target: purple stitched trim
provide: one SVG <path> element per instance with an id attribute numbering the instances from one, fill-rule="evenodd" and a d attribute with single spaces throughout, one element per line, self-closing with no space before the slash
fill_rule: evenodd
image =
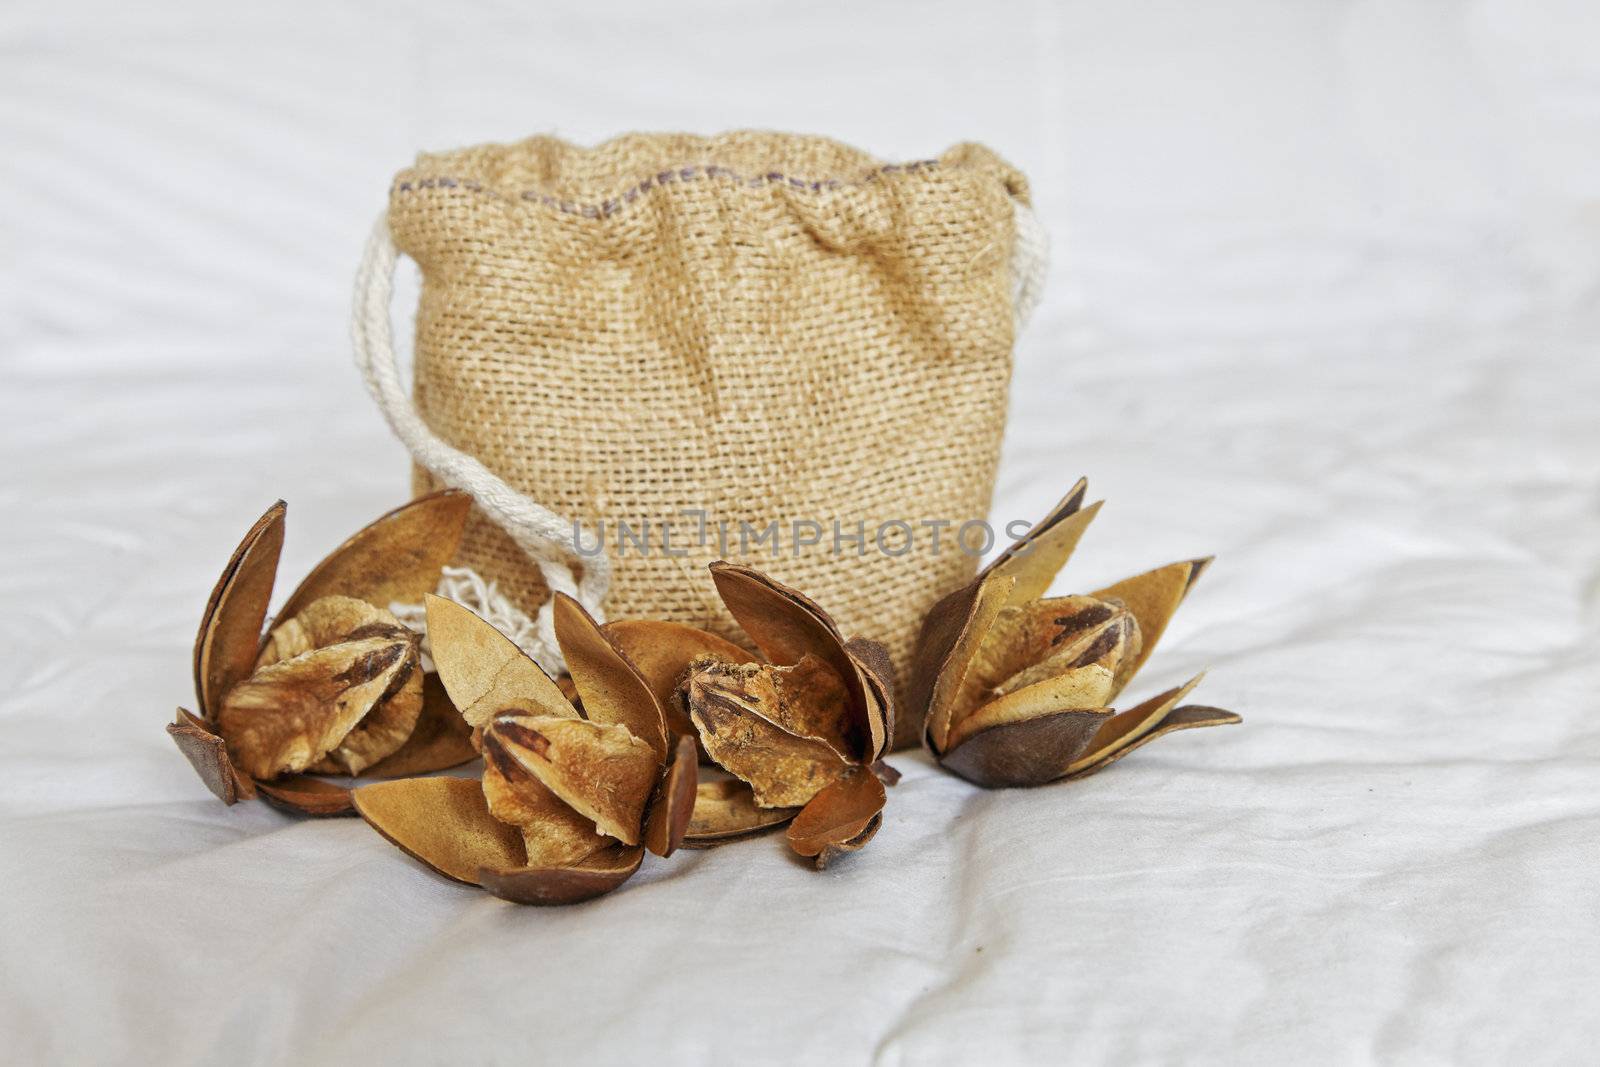
<path id="1" fill-rule="evenodd" d="M 593 219 L 611 217 L 649 191 L 670 184 L 706 179 L 722 179 L 754 188 L 770 185 L 783 185 L 800 191 L 819 192 L 875 182 L 885 175 L 914 173 L 938 168 L 938 160 L 923 160 L 902 164 L 886 164 L 856 180 L 847 182 L 835 179 L 807 180 L 775 171 L 747 178 L 728 168 L 716 165 L 693 166 L 659 172 L 596 204 L 579 204 L 533 190 L 520 192 L 519 199 L 557 209 L 563 213 Z M 394 183 L 390 195 L 434 188 L 459 188 L 505 200 L 514 198 L 486 188 L 478 180 L 435 177 Z"/>

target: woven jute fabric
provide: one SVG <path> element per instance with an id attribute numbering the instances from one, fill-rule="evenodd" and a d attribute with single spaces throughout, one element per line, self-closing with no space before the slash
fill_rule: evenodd
<path id="1" fill-rule="evenodd" d="M 713 590 L 705 565 L 720 557 L 746 562 L 803 591 L 830 611 L 845 632 L 882 640 L 903 677 L 922 616 L 935 600 L 972 577 L 977 559 L 952 546 L 958 524 L 988 514 L 1011 374 L 1013 200 L 1027 201 L 1025 180 L 988 149 L 965 143 L 932 160 L 894 166 L 824 138 L 743 131 L 714 137 L 630 134 L 589 149 L 547 137 L 423 156 L 393 183 L 388 218 L 397 247 L 418 262 L 424 279 L 416 326 L 415 403 L 434 432 L 540 503 L 581 523 L 585 545 L 603 535 L 615 569 L 606 614 L 680 621 L 742 639 Z M 547 595 L 537 571 L 512 541 L 481 516 L 474 516 L 459 556 L 531 612 Z M 616 543 L 619 522 L 650 531 L 648 548 Z M 741 522 L 755 535 L 778 523 L 777 544 L 741 537 Z M 902 715 L 898 740 L 912 742 L 919 726 Z M 935 552 L 930 523 L 951 522 Z M 661 523 L 674 523 L 669 546 L 661 545 Z M 416 488 L 434 487 L 422 470 Z"/>

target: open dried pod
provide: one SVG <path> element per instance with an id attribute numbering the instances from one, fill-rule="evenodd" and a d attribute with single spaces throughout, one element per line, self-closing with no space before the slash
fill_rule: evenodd
<path id="1" fill-rule="evenodd" d="M 211 790 L 228 804 L 259 795 L 277 805 L 315 816 L 350 813 L 349 790 L 307 774 L 389 777 L 442 769 L 474 759 L 469 733 L 436 680 L 424 678 L 417 637 L 387 610 L 392 601 L 415 601 L 432 590 L 461 537 L 471 501 L 465 493 L 445 492 L 417 499 L 368 525 L 319 563 L 286 602 L 270 632 L 262 635 L 283 542 L 286 505 L 275 503 L 247 533 L 213 590 L 195 642 L 194 666 L 199 716 L 181 709 L 168 731 Z"/>
<path id="2" fill-rule="evenodd" d="M 883 675 L 885 658 L 872 642 L 844 640 L 829 615 L 810 599 L 753 569 L 719 562 L 711 567 L 713 580 L 726 606 L 762 655 L 764 662 L 732 662 L 707 656 L 692 661 L 681 683 L 687 710 L 709 759 L 749 787 L 754 812 L 797 809 L 788 837 L 794 850 L 824 866 L 839 850 L 859 848 L 876 830 L 884 803 L 883 785 L 872 771 L 893 735 L 891 684 Z"/>
<path id="3" fill-rule="evenodd" d="M 382 835 L 441 874 L 522 904 L 570 904 L 614 890 L 638 869 L 645 850 L 667 857 L 684 842 L 696 797 L 696 750 L 691 737 L 672 738 L 655 694 L 631 662 L 575 600 L 560 594 L 554 604 L 555 631 L 583 712 L 539 666 L 499 631 L 459 604 L 430 595 L 426 600 L 430 647 L 442 681 L 467 726 L 478 732 L 486 769 L 481 784 L 457 779 L 408 779 L 362 787 L 353 794 L 356 809 Z"/>
<path id="4" fill-rule="evenodd" d="M 662 706 L 673 731 L 697 736 L 703 758 L 733 777 L 699 783 L 685 845 L 704 848 L 774 830 L 805 814 L 826 793 L 830 799 L 805 821 L 814 828 L 803 838 L 790 838 L 797 851 L 823 865 L 842 848 L 857 848 L 871 838 L 883 805 L 882 783 L 899 777 L 879 760 L 893 734 L 892 684 L 887 656 L 879 644 L 858 638 L 846 642 L 827 613 L 807 597 L 750 568 L 717 562 L 710 568 L 718 593 L 761 655 L 755 655 L 715 635 L 682 624 L 647 620 L 609 622 L 604 631 L 626 654 Z M 837 783 L 856 780 L 865 768 L 878 785 L 876 807 L 852 824 L 819 817 L 837 805 L 838 792 L 826 792 Z M 871 790 L 858 788 L 847 795 L 857 804 L 871 801 Z"/>
<path id="5" fill-rule="evenodd" d="M 924 715 L 924 741 L 943 766 L 978 785 L 992 788 L 1035 785 L 1094 773 L 1151 740 L 1177 730 L 1240 722 L 1238 715 L 1211 707 L 1179 706 L 1200 678 L 1118 713 L 1111 706 L 1150 655 L 1174 612 L 1210 560 L 1183 560 L 1128 579 L 1088 595 L 1044 596 L 1101 505 L 1083 506 L 1088 485 L 1082 479 L 1040 524 L 1002 553 L 972 583 L 939 601 L 926 618 L 915 655 L 910 699 L 916 712 Z"/>

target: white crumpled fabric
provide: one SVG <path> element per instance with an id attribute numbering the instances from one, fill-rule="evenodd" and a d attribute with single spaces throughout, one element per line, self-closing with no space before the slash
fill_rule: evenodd
<path id="1" fill-rule="evenodd" d="M 0 901 L 0 1060 L 20 1063 L 857 1062 L 1577 1063 L 1600 1043 L 1600 312 L 1600 30 L 1592 6 L 1548 3 L 858 4 L 834 13 L 795 4 L 387 5 L 15 2 L 0 11 L 0 504 Z M 350 530 L 406 496 L 407 465 L 350 369 L 345 336 L 350 273 L 390 176 L 417 151 L 549 130 L 590 142 L 633 127 L 713 130 L 746 124 L 824 131 L 896 158 L 918 158 L 965 137 L 988 141 L 1030 174 L 1057 263 L 1038 317 L 1021 344 L 995 520 L 1037 517 L 1080 472 L 1108 503 L 1059 589 L 1078 589 L 1174 558 L 1219 554 L 1141 680 L 1147 691 L 1212 668 L 1196 698 L 1240 711 L 1245 725 L 1172 736 L 1090 780 L 1027 792 L 982 792 L 907 754 L 883 830 L 869 848 L 819 875 L 769 840 L 653 863 L 620 893 L 571 910 L 521 909 L 439 879 L 353 820 L 299 821 L 258 803 L 225 808 L 207 793 L 161 729 L 190 694 L 189 642 L 208 589 L 239 535 L 273 498 L 291 501 L 284 574 L 294 579 Z"/>

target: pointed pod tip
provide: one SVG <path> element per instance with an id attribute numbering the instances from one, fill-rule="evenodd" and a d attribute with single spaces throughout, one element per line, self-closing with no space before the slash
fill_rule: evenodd
<path id="1" fill-rule="evenodd" d="M 1167 718 L 1179 721 L 1185 721 L 1208 725 L 1235 725 L 1244 722 L 1242 716 L 1229 710 L 1211 706 L 1190 704 L 1174 708 Z"/>
<path id="2" fill-rule="evenodd" d="M 1086 497 L 1088 489 L 1087 476 L 1080 476 L 1063 498 L 1057 509 L 1058 512 L 1065 513 L 1076 510 L 1082 506 L 1083 501 Z"/>

